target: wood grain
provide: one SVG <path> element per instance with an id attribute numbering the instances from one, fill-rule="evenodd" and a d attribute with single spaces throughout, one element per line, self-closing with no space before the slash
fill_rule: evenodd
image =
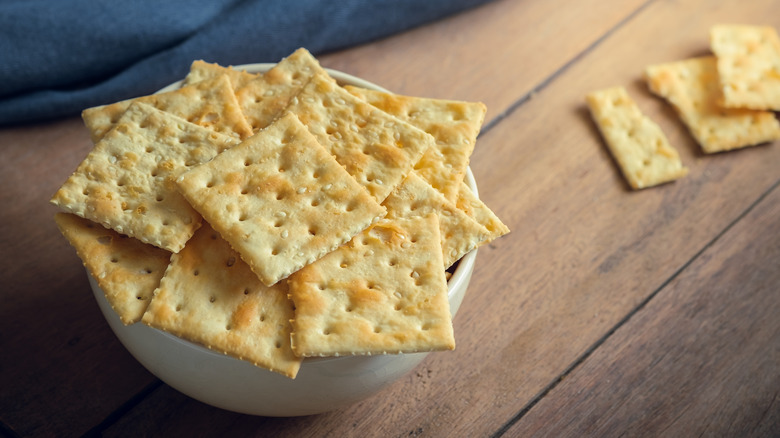
<path id="1" fill-rule="evenodd" d="M 50 197 L 91 148 L 88 136 L 79 118 L 54 123 L 0 131 L 2 154 L 0 169 L 4 184 L 0 196 L 2 223 L 7 225 L 0 232 L 0 259 L 4 263 L 0 279 L 2 302 L 0 306 L 0 389 L 0 421 L 21 436 L 80 435 L 100 422 L 154 379 L 147 371 L 140 367 L 116 339 L 99 312 L 89 287 L 84 269 L 74 251 L 59 233 L 53 219 L 56 209 L 47 203 Z"/>
<path id="2" fill-rule="evenodd" d="M 777 401 L 780 381 L 780 277 L 780 210 L 780 190 L 776 185 L 769 195 L 699 256 L 689 267 L 666 286 L 569 376 L 545 397 L 508 432 L 508 436 L 653 436 L 778 436 L 780 432 L 780 408 Z"/>
<path id="3" fill-rule="evenodd" d="M 0 174 L 3 179 L 0 250 L 3 261 L 0 315 L 0 421 L 5 432 L 26 436 L 78 435 L 91 430 L 110 436 L 171 435 L 308 436 L 488 436 L 495 433 L 555 435 L 585 431 L 600 435 L 654 431 L 684 436 L 691 432 L 773 434 L 778 423 L 777 333 L 778 229 L 780 150 L 777 143 L 705 157 L 667 104 L 649 94 L 640 78 L 645 65 L 707 53 L 707 28 L 721 21 L 780 25 L 780 1 L 697 0 L 611 1 L 501 1 L 400 35 L 322 57 L 323 65 L 363 77 L 400 93 L 483 101 L 489 105 L 490 128 L 480 137 L 471 164 L 483 199 L 514 231 L 480 251 L 470 287 L 455 322 L 456 351 L 431 354 L 418 368 L 376 396 L 341 411 L 303 418 L 259 418 L 223 411 L 187 398 L 149 375 L 118 343 L 96 307 L 79 260 L 55 228 L 48 199 L 90 149 L 88 135 L 78 119 L 0 130 Z M 623 84 L 645 113 L 663 128 L 691 173 L 676 183 L 634 193 L 624 183 L 588 115 L 583 98 L 589 90 Z"/>
<path id="4" fill-rule="evenodd" d="M 523 0 L 500 0 L 445 20 L 367 45 L 321 57 L 323 64 L 372 81 L 396 93 L 409 95 L 484 102 L 488 108 L 486 120 L 491 121 L 597 41 L 623 20 L 642 7 L 648 0 L 581 0 L 574 8 L 568 0 L 531 1 Z"/>

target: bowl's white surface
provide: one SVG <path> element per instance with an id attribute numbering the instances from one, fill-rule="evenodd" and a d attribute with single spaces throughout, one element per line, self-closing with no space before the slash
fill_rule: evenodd
<path id="1" fill-rule="evenodd" d="M 140 323 L 124 326 L 93 279 L 90 275 L 89 280 L 98 305 L 118 339 L 137 360 L 153 374 L 178 391 L 207 404 L 239 413 L 268 416 L 295 416 L 315 414 L 342 408 L 375 394 L 417 366 L 429 353 L 304 359 L 296 379 L 291 379 L 255 366 L 250 363 L 216 352 Z M 473 271 L 477 251 L 475 250 L 462 258 L 448 284 L 451 313 L 454 317 L 463 299 Z M 340 83 L 387 91 L 376 85 L 340 72 L 328 70 Z M 274 64 L 251 64 L 235 67 L 252 72 L 263 72 Z M 476 193 L 477 187 L 469 168 L 465 180 Z M 174 83 L 160 92 L 177 88 L 181 83 Z"/>

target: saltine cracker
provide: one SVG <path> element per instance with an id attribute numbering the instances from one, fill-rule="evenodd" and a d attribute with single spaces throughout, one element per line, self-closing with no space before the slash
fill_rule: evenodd
<path id="1" fill-rule="evenodd" d="M 300 356 L 327 356 L 384 354 L 455 349 L 455 343 L 449 306 L 447 285 L 442 266 L 438 222 L 434 215 L 405 219 L 385 219 L 378 222 L 343 246 L 293 275 L 288 281 L 290 296 L 295 304 L 295 316 L 292 322 L 292 342 L 294 351 Z"/>
<path id="2" fill-rule="evenodd" d="M 143 322 L 149 326 L 170 332 L 185 339 L 204 345 L 210 349 L 251 362 L 257 366 L 294 378 L 299 370 L 301 359 L 293 354 L 290 343 L 290 320 L 293 316 L 293 305 L 289 299 L 286 283 L 282 282 L 270 288 L 263 285 L 251 270 L 219 235 L 207 224 L 203 225 L 180 253 L 174 255 L 143 317 Z"/>
<path id="3" fill-rule="evenodd" d="M 178 187 L 187 199 L 203 216 L 241 255 L 265 284 L 270 286 L 346 242 L 385 214 L 385 210 L 349 175 L 292 114 L 287 114 L 254 136 L 206 163 L 183 174 L 178 181 Z"/>
<path id="4" fill-rule="evenodd" d="M 140 102 L 134 102 L 118 121 L 117 126 L 106 134 L 97 144 L 52 198 L 51 202 L 67 211 L 97 222 L 120 233 L 132 236 L 142 241 L 177 253 L 200 225 L 201 217 L 177 191 L 175 179 L 189 167 L 208 161 L 221 152 L 239 142 L 236 138 L 220 134 Z"/>
<path id="5" fill-rule="evenodd" d="M 664 98 L 671 104 L 705 153 L 712 153 L 731 150 L 775 140 L 780 138 L 780 125 L 772 112 L 731 108 L 723 108 L 719 105 L 720 95 L 720 88 L 717 70 L 717 62 L 715 56 L 705 56 L 675 62 L 648 66 L 645 71 L 645 78 L 651 91 L 657 95 Z"/>
<path id="6" fill-rule="evenodd" d="M 688 169 L 682 165 L 678 152 L 670 144 L 666 136 L 658 125 L 644 115 L 634 101 L 623 87 L 613 87 L 591 92 L 585 96 L 592 116 L 598 127 L 612 155 L 617 162 L 626 180 L 633 189 L 640 189 L 657 185 L 675 180 L 688 174 Z"/>
<path id="7" fill-rule="evenodd" d="M 62 234 L 75 249 L 78 256 L 105 295 L 107 301 L 118 316 L 123 324 L 128 325 L 140 321 L 169 263 L 171 253 L 127 236 L 121 235 L 96 223 L 72 214 L 60 212 L 55 215 L 55 220 Z"/>

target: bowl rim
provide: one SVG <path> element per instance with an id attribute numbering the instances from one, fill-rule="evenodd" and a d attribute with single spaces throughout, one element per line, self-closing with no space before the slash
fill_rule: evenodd
<path id="1" fill-rule="evenodd" d="M 458 264 L 447 282 L 448 286 L 448 302 L 451 302 L 456 290 L 466 287 L 465 283 L 470 279 L 470 274 L 475 263 L 478 249 L 474 248 L 455 263 Z M 367 80 L 334 69 L 324 68 L 339 84 L 348 84 L 364 88 L 372 89 L 383 92 L 392 93 L 392 92 Z M 147 326 L 163 335 L 168 339 L 199 350 L 204 353 L 220 356 L 225 356 L 225 354 L 215 351 L 195 342 L 180 337 L 166 331 Z M 235 70 L 240 70 L 252 73 L 262 73 L 274 67 L 276 63 L 252 63 L 230 66 Z M 319 362 L 351 359 L 353 355 L 344 355 L 342 356 L 312 357 L 304 357 L 302 362 Z M 475 196 L 479 197 L 476 181 L 470 167 L 466 168 L 465 182 L 473 192 Z M 157 94 L 176 90 L 182 86 L 184 78 L 162 88 L 153 94 Z M 105 297 L 101 289 L 101 294 Z M 236 360 L 242 359 L 232 358 Z"/>

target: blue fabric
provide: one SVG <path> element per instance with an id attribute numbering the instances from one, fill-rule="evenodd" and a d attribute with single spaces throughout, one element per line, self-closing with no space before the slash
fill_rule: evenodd
<path id="1" fill-rule="evenodd" d="M 300 47 L 305 47 L 316 55 L 381 38 L 484 3 L 490 0 L 175 0 L 132 0 L 118 1 L 78 0 L 0 0 L 0 126 L 75 115 L 85 108 L 150 93 L 185 76 L 193 60 L 200 59 L 225 65 L 261 62 L 275 62 Z"/>

